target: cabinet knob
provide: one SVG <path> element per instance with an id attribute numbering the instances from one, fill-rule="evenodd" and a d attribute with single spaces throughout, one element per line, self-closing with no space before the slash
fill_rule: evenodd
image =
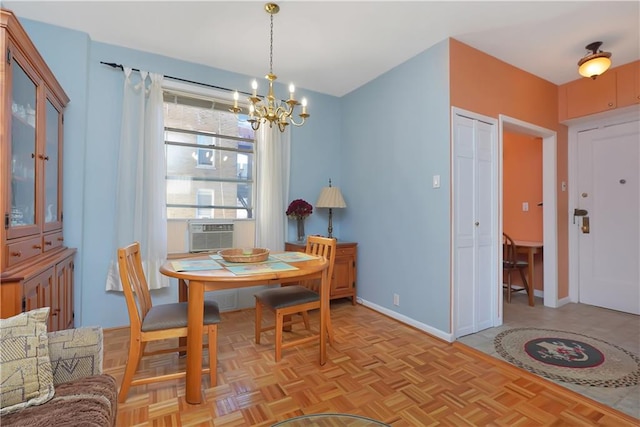
<path id="1" fill-rule="evenodd" d="M 42 245 L 33 245 L 33 248 L 36 249 L 42 249 Z"/>
<path id="2" fill-rule="evenodd" d="M 475 222 L 475 226 L 479 226 L 479 222 Z"/>
<path id="3" fill-rule="evenodd" d="M 615 105 L 611 102 L 609 102 L 608 105 L 609 107 L 613 107 Z"/>
<path id="4" fill-rule="evenodd" d="M 63 237 L 58 237 L 57 240 L 59 241 L 63 241 Z"/>
<path id="5" fill-rule="evenodd" d="M 11 252 L 11 256 L 16 257 L 21 257 L 22 254 L 21 251 L 16 251 L 18 252 Z"/>
<path id="6" fill-rule="evenodd" d="M 44 154 L 40 154 L 38 157 L 43 160 L 47 161 L 49 160 L 49 156 L 43 155 Z"/>
<path id="7" fill-rule="evenodd" d="M 50 246 L 52 245 L 52 241 L 45 241 L 45 246 Z"/>

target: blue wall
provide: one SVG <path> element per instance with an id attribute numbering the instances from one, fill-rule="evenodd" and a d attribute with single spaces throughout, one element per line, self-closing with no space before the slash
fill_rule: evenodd
<path id="1" fill-rule="evenodd" d="M 357 295 L 367 301 L 442 331 L 449 331 L 450 287 L 449 283 L 450 221 L 449 173 L 450 169 L 449 150 L 450 145 L 448 44 L 445 40 L 342 98 L 343 117 L 342 134 L 342 170 L 344 193 L 349 196 L 349 205 L 341 219 L 342 234 L 346 239 L 359 242 Z M 432 175 L 441 175 L 441 188 L 432 189 Z M 393 293 L 400 295 L 400 306 L 393 306 Z"/>
<path id="2" fill-rule="evenodd" d="M 314 204 L 321 189 L 329 179 L 342 190 L 348 208 L 334 211 L 334 234 L 341 240 L 359 242 L 357 295 L 372 305 L 395 312 L 399 316 L 440 331 L 449 332 L 450 285 L 449 116 L 448 42 L 444 41 L 342 98 L 298 89 L 299 95 L 308 97 L 311 117 L 305 126 L 292 129 L 292 157 L 290 199 L 302 198 Z M 79 248 L 76 266 L 76 325 L 124 326 L 128 324 L 125 301 L 119 293 L 105 293 L 105 279 L 110 260 L 115 254 L 110 253 L 113 220 L 123 74 L 99 63 L 112 62 L 223 87 L 246 90 L 252 77 L 116 46 L 91 41 L 86 34 L 33 21 L 21 20 L 30 36 L 71 99 L 65 117 L 64 200 L 66 245 Z M 326 233 L 327 210 L 318 210 L 306 222 L 306 233 Z M 177 299 L 177 290 L 156 291 L 153 298 L 158 303 Z M 431 189 L 431 181 L 434 174 L 441 175 L 441 189 Z M 277 96 L 286 97 L 286 86 L 277 86 Z M 400 295 L 400 306 L 392 306 L 394 292 Z M 288 235 L 296 235 L 293 222 Z"/>

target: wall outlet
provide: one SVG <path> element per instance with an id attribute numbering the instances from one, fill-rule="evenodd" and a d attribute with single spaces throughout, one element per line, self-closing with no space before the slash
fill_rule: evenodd
<path id="1" fill-rule="evenodd" d="M 522 211 L 526 212 L 529 211 L 529 206 L 528 202 L 523 202 L 522 205 Z"/>
<path id="2" fill-rule="evenodd" d="M 393 305 L 395 306 L 399 306 L 400 304 L 399 300 L 399 296 L 398 294 L 394 294 L 393 297 Z"/>

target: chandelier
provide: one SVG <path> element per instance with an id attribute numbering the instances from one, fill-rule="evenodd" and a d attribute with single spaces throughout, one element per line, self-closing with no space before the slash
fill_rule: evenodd
<path id="1" fill-rule="evenodd" d="M 258 86 L 256 79 L 252 80 L 252 96 L 247 99 L 250 101 L 249 112 L 249 117 L 248 121 L 254 131 L 259 129 L 260 125 L 268 122 L 270 127 L 276 124 L 281 132 L 285 131 L 286 127 L 290 124 L 297 126 L 301 126 L 305 123 L 305 119 L 310 116 L 307 112 L 307 102 L 305 97 L 299 103 L 294 97 L 295 88 L 293 84 L 289 84 L 289 98 L 285 101 L 277 100 L 273 91 L 273 84 L 277 77 L 273 72 L 273 23 L 274 15 L 278 13 L 280 9 L 278 5 L 274 3 L 267 3 L 264 7 L 265 11 L 270 15 L 270 61 L 269 72 L 265 77 L 269 82 L 269 87 L 268 94 L 264 100 L 256 95 Z M 236 114 L 242 110 L 238 105 L 238 91 L 234 92 L 234 106 L 229 110 Z M 295 122 L 293 116 L 294 110 L 298 105 L 302 105 L 302 110 L 299 115 L 301 122 Z"/>

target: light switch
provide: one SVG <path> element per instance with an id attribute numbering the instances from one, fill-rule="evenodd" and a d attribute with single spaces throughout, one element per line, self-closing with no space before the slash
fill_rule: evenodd
<path id="1" fill-rule="evenodd" d="M 433 188 L 440 188 L 440 175 L 434 175 L 433 178 Z"/>
<path id="2" fill-rule="evenodd" d="M 529 210 L 529 206 L 528 202 L 523 202 L 522 205 L 522 209 L 525 213 L 526 212 Z"/>

